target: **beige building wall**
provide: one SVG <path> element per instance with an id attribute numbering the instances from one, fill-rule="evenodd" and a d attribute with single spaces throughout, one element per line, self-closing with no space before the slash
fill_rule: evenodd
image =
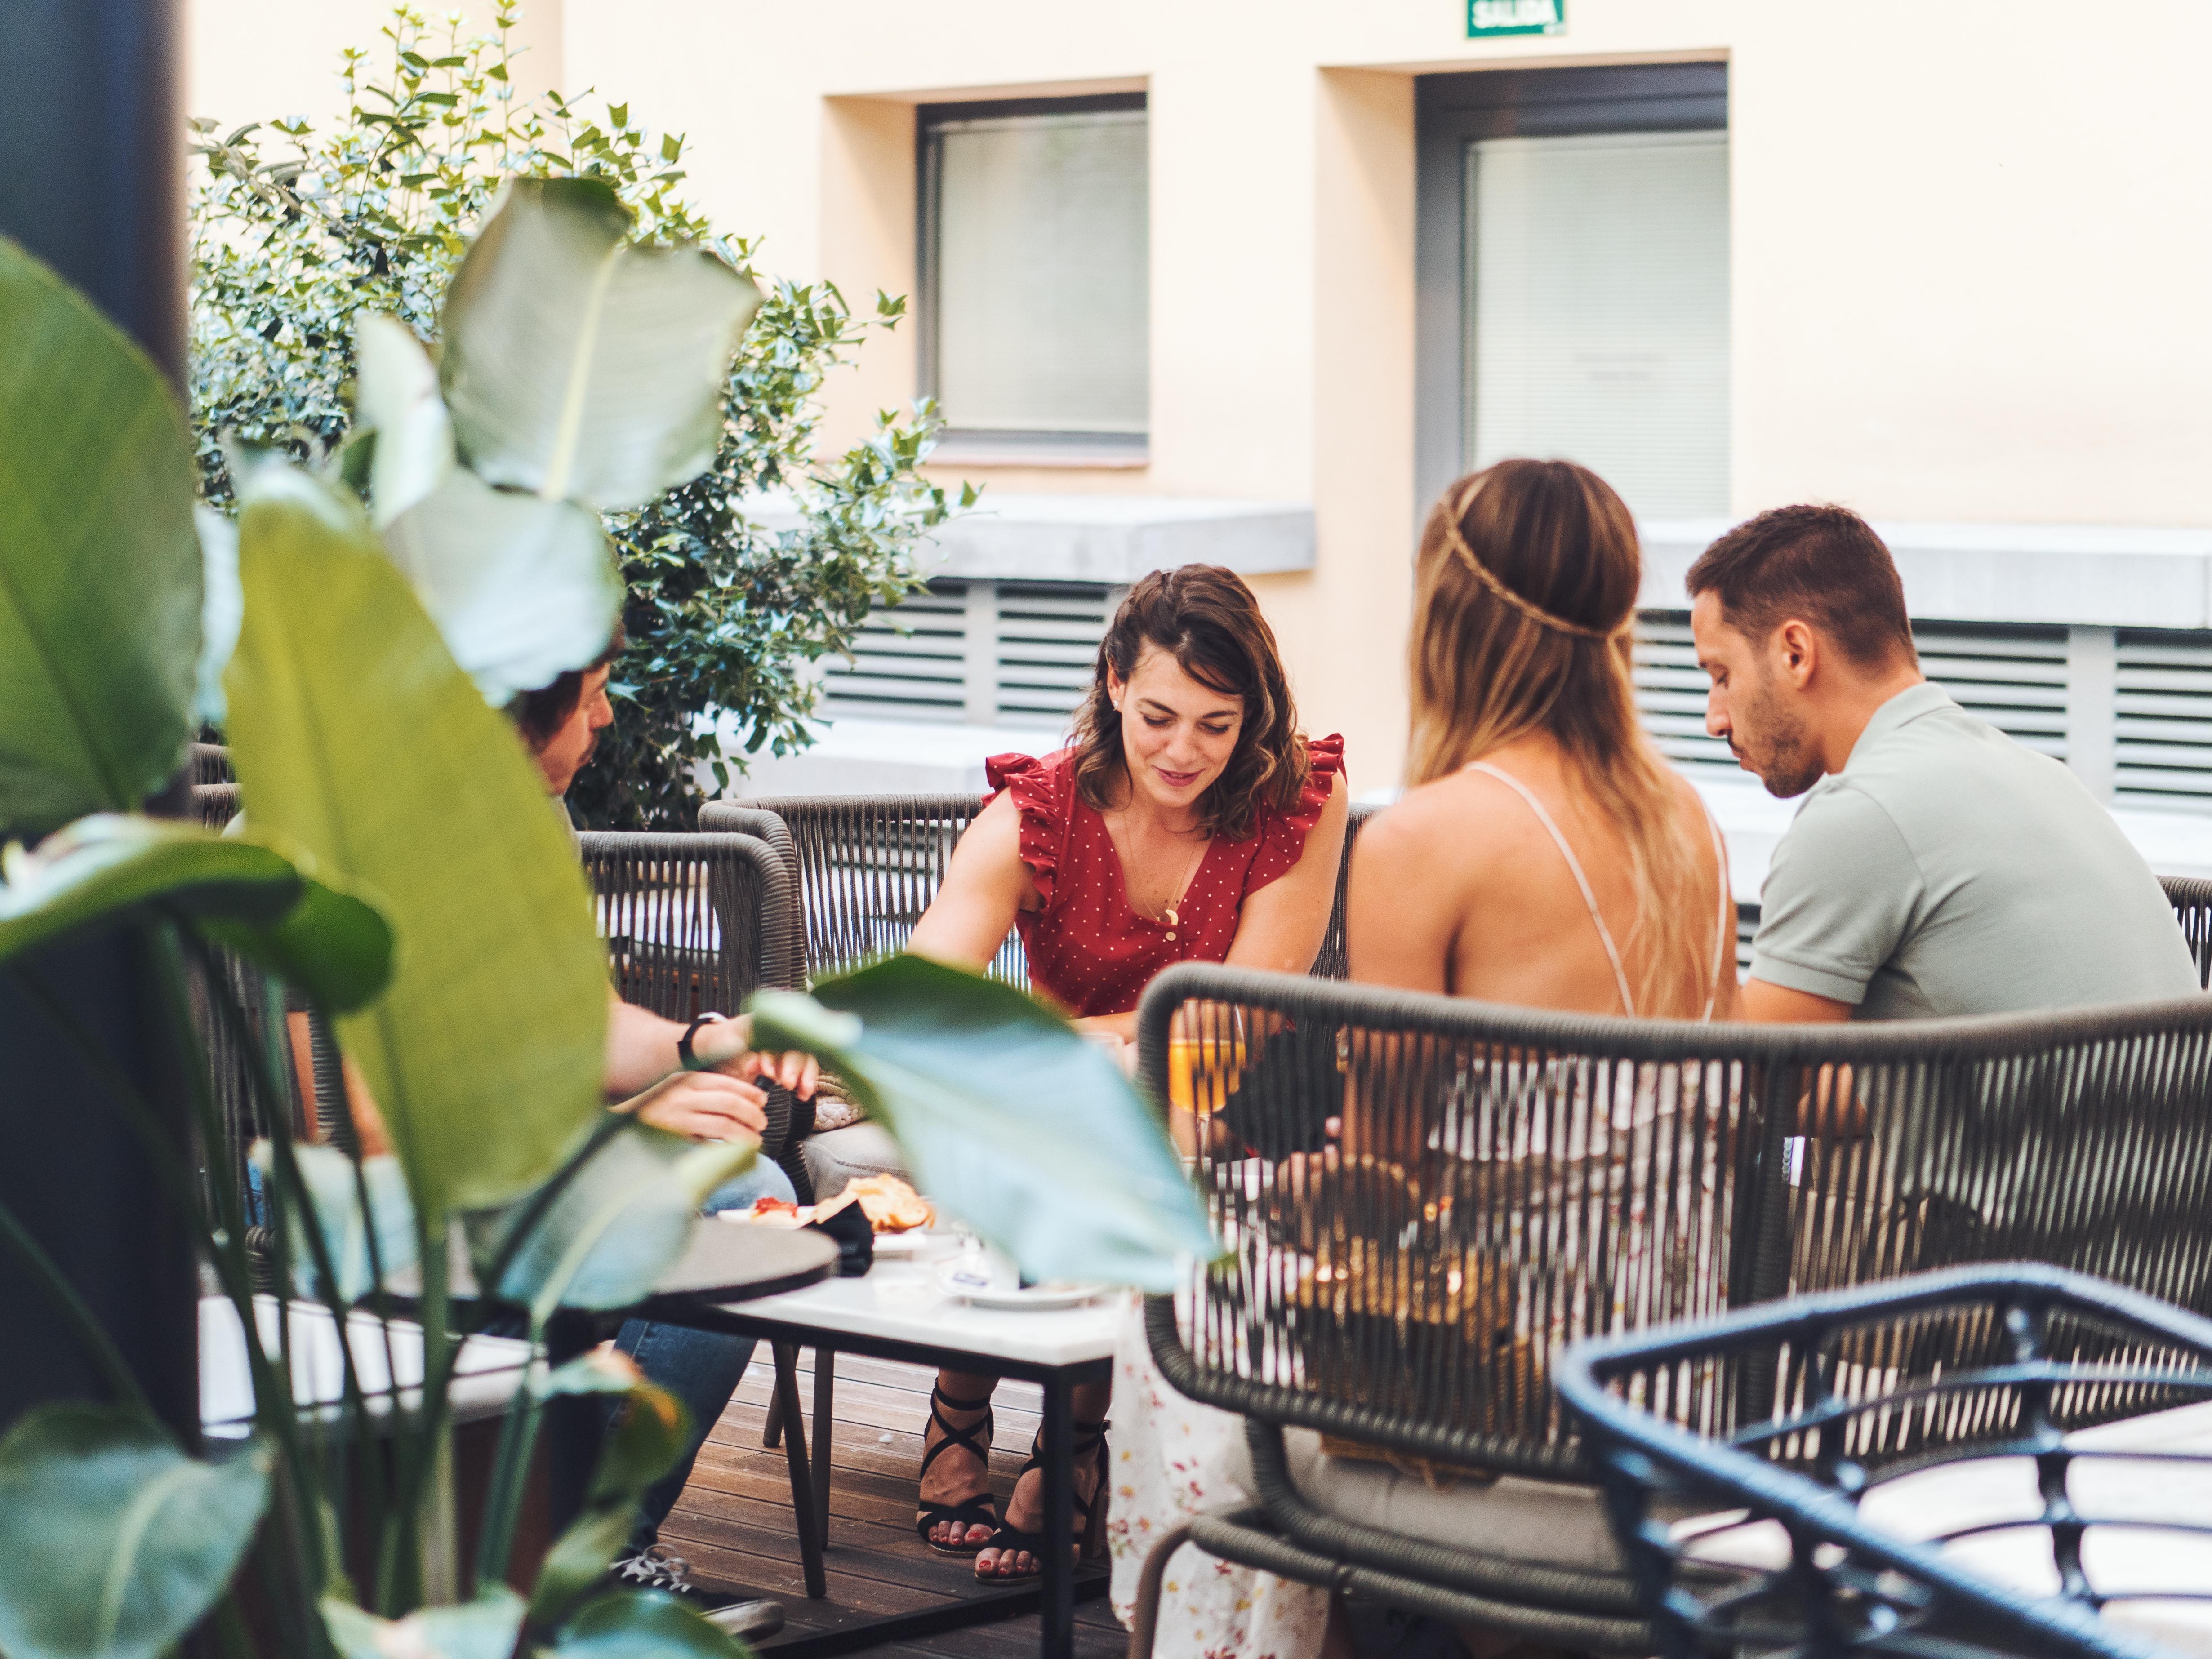
<path id="1" fill-rule="evenodd" d="M 1402 750 L 1402 657 L 1413 540 L 1423 504 L 1413 499 L 1413 76 L 1447 69 L 1716 58 L 1729 62 L 1733 204 L 1733 508 L 1739 514 L 1794 498 L 1838 499 L 1877 518 L 1993 524 L 2212 526 L 2212 146 L 2197 82 L 2212 53 L 2212 7 L 2201 1 L 1933 0 L 1922 5 L 1841 8 L 1816 0 L 1571 0 L 1563 36 L 1470 43 L 1462 0 L 1122 0 L 1109 7 L 963 0 L 900 9 L 871 0 L 566 0 L 539 7 L 533 44 L 567 82 L 628 98 L 651 124 L 686 131 L 696 191 L 720 225 L 763 234 L 771 270 L 836 279 L 854 300 L 914 284 L 914 105 L 939 99 L 1145 87 L 1152 115 L 1151 464 L 1139 469 L 961 467 L 998 493 L 1103 491 L 1311 502 L 1319 528 L 1316 569 L 1259 581 L 1292 660 L 1309 726 L 1346 731 L 1359 787 L 1390 781 Z M 373 35 L 377 9 L 350 0 L 302 9 L 251 0 L 202 0 L 195 9 L 193 107 L 217 114 L 313 106 L 337 42 Z M 915 391 L 910 329 L 832 390 L 842 434 Z"/>

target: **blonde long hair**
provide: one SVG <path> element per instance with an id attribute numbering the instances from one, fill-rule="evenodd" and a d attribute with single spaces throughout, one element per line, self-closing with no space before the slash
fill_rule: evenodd
<path id="1" fill-rule="evenodd" d="M 1626 841 L 1637 911 L 1625 948 L 1639 1008 L 1649 1014 L 1690 1018 L 1706 1005 L 1718 904 L 1686 904 L 1684 896 L 1703 888 L 1700 843 L 1687 832 L 1671 773 L 1638 721 L 1632 684 L 1632 629 L 1642 570 L 1635 523 L 1620 496 L 1591 471 L 1569 462 L 1508 459 L 1454 483 L 1431 514 L 1421 538 L 1411 653 L 1410 781 L 1417 786 L 1451 773 L 1511 740 L 1540 729 L 1559 743 L 1574 778 Z"/>

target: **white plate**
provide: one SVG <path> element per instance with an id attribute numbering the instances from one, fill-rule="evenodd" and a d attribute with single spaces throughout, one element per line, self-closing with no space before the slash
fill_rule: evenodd
<path id="1" fill-rule="evenodd" d="M 935 1255 L 952 1247 L 953 1241 L 951 1235 L 919 1228 L 895 1233 L 879 1232 L 873 1237 L 873 1253 L 876 1259 L 916 1260 Z"/>
<path id="2" fill-rule="evenodd" d="M 993 1283 L 989 1263 L 963 1258 L 942 1263 L 937 1270 L 936 1281 L 946 1295 L 979 1307 L 1017 1310 L 1047 1310 L 1076 1307 L 1094 1300 L 1109 1288 L 1102 1285 L 1049 1285 L 1023 1288 L 1017 1282 Z"/>

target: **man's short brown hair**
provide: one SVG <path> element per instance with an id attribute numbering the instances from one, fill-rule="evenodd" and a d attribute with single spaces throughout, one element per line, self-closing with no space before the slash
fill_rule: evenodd
<path id="1" fill-rule="evenodd" d="M 1757 644 L 1765 642 L 1783 623 L 1795 618 L 1814 625 L 1858 666 L 1876 668 L 1903 656 L 1917 662 L 1901 581 L 1889 550 L 1870 526 L 1855 513 L 1837 506 L 1794 505 L 1764 512 L 1725 533 L 1699 556 L 1687 573 L 1686 587 L 1693 599 L 1709 591 L 1718 596 L 1724 621 Z"/>

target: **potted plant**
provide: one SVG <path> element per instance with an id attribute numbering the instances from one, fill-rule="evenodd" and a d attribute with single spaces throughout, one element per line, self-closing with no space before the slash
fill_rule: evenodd
<path id="1" fill-rule="evenodd" d="M 246 1340 L 255 1400 L 250 1434 L 213 1455 L 164 1429 L 64 1273 L 1 1211 L 0 1253 L 61 1310 L 107 1381 L 109 1398 L 34 1408 L 0 1440 L 0 1648 L 12 1658 L 164 1653 L 205 1619 L 226 1654 L 730 1654 L 733 1642 L 675 1601 L 604 1586 L 635 1497 L 667 1463 L 681 1426 L 676 1403 L 618 1364 L 592 1358 L 522 1375 L 465 1559 L 454 1519 L 450 1393 L 457 1357 L 487 1304 L 452 1299 L 447 1254 L 456 1239 L 537 1352 L 557 1309 L 626 1306 L 684 1247 L 700 1195 L 751 1155 L 744 1147 L 691 1146 L 606 1110 L 599 1096 L 607 973 L 578 861 L 498 703 L 599 650 L 622 599 L 599 514 L 651 501 L 711 461 L 730 352 L 757 295 L 712 249 L 632 241 L 628 212 L 602 183 L 515 180 L 456 270 L 435 362 L 399 323 L 362 321 L 356 435 L 324 471 L 238 454 L 236 529 L 193 518 L 191 438 L 167 388 L 137 350 L 48 270 L 0 240 L 0 621 L 18 644 L 0 708 L 0 818 L 33 832 L 0 856 L 0 958 L 105 1085 L 98 1103 L 138 1136 Z M 905 958 L 755 1006 L 766 1039 L 813 1050 L 839 1069 L 898 1135 L 924 1187 L 1032 1271 L 1164 1288 L 1180 1256 L 1212 1249 L 1204 1213 L 1155 1117 L 1105 1059 L 1048 1010 L 976 976 Z M 37 974 L 42 946 L 118 927 L 140 939 L 158 977 L 157 1016 L 187 1075 L 198 1160 L 153 1100 L 101 1052 L 94 1021 Z M 627 1399 L 583 1512 L 520 1585 L 509 1552 L 538 1419 L 548 1400 L 577 1391 Z M 393 1154 L 369 1159 L 290 1134 L 282 1046 L 284 987 L 328 1014 L 391 1130 Z M 330 1411 L 298 1410 L 289 1376 L 294 1321 L 255 1301 L 246 1231 L 260 1215 L 277 1286 L 420 1349 L 420 1389 L 365 1387 L 351 1342 L 336 1342 L 343 1386 Z M 218 690 L 246 810 L 235 834 L 140 815 Z M 203 1035 L 247 1054 L 266 1134 L 247 1179 L 224 1157 Z M 404 1324 L 393 1300 L 399 1273 L 414 1275 Z"/>

